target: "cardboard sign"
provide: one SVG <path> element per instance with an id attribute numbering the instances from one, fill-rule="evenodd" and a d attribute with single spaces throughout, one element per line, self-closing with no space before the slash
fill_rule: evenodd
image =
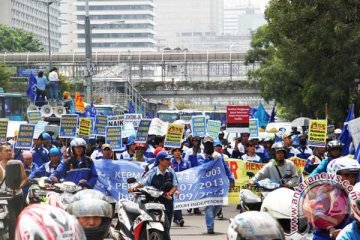
<path id="1" fill-rule="evenodd" d="M 106 134 L 105 143 L 111 145 L 113 151 L 117 151 L 122 150 L 122 144 L 121 127 L 119 126 L 107 126 L 106 129 Z"/>
<path id="2" fill-rule="evenodd" d="M 81 136 L 86 137 L 90 136 L 91 130 L 91 118 L 80 118 L 79 121 L 79 130 L 78 135 Z"/>
<path id="3" fill-rule="evenodd" d="M 39 111 L 28 111 L 27 114 L 27 116 L 29 124 L 36 124 L 43 119 L 41 117 L 41 112 Z"/>
<path id="4" fill-rule="evenodd" d="M 162 136 L 166 135 L 168 127 L 168 123 L 166 122 L 164 122 L 158 118 L 153 118 L 155 119 L 152 119 L 149 130 L 149 135 L 158 135 Z"/>
<path id="5" fill-rule="evenodd" d="M 94 134 L 94 135 L 101 136 L 105 136 L 105 127 L 107 126 L 108 120 L 107 116 L 100 115 L 96 115 L 95 119 Z"/>
<path id="6" fill-rule="evenodd" d="M 115 116 L 110 116 L 108 117 L 107 126 L 122 126 L 124 125 L 124 121 L 123 116 L 119 115 Z"/>
<path id="7" fill-rule="evenodd" d="M 249 106 L 227 106 L 227 123 L 226 123 L 228 132 L 236 132 L 241 133 L 250 131 L 249 130 Z"/>
<path id="8" fill-rule="evenodd" d="M 31 149 L 32 147 L 33 141 L 33 137 L 35 126 L 36 125 L 30 124 L 23 124 L 21 125 L 20 125 L 18 137 L 16 142 L 15 147 L 21 149 Z"/>
<path id="9" fill-rule="evenodd" d="M 204 116 L 192 116 L 191 120 L 192 136 L 195 136 L 204 137 L 206 133 L 206 117 Z"/>
<path id="10" fill-rule="evenodd" d="M 6 141 L 7 137 L 7 132 L 8 124 L 9 120 L 5 118 L 1 118 L 3 119 L 0 119 L 0 141 Z"/>
<path id="11" fill-rule="evenodd" d="M 164 146 L 167 147 L 173 148 L 180 147 L 181 145 L 182 138 L 184 131 L 184 125 L 173 124 L 169 124 L 168 126 L 167 133 L 165 138 L 165 142 Z"/>
<path id="12" fill-rule="evenodd" d="M 139 127 L 136 134 L 135 142 L 140 143 L 146 143 L 150 126 L 151 122 L 151 119 L 142 119 L 140 122 Z"/>
<path id="13" fill-rule="evenodd" d="M 348 130 L 350 131 L 353 141 L 356 151 L 358 147 L 360 142 L 360 118 L 356 118 L 348 122 Z"/>
<path id="14" fill-rule="evenodd" d="M 327 125 L 327 120 L 310 120 L 309 123 L 309 129 L 308 142 L 308 146 L 321 147 L 325 147 L 326 143 Z"/>
<path id="15" fill-rule="evenodd" d="M 38 139 L 43 132 L 44 132 L 46 127 L 48 123 L 49 122 L 43 121 L 38 121 L 40 122 L 36 123 L 33 137 L 34 139 Z"/>
<path id="16" fill-rule="evenodd" d="M 124 122 L 131 122 L 133 125 L 136 130 L 139 126 L 140 122 L 142 118 L 142 114 L 124 114 Z"/>
<path id="17" fill-rule="evenodd" d="M 76 131 L 77 133 L 78 115 L 76 114 L 66 114 L 61 116 L 60 125 L 59 137 L 62 138 L 74 138 L 77 136 Z"/>

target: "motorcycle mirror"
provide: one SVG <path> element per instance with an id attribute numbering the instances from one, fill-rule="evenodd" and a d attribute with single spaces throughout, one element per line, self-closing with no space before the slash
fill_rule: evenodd
<path id="1" fill-rule="evenodd" d="M 21 178 L 21 166 L 22 162 L 19 160 L 11 160 L 7 162 L 6 170 L 5 183 L 7 187 L 14 190 L 19 188 L 21 184 L 22 179 Z"/>
<path id="2" fill-rule="evenodd" d="M 128 185 L 129 184 L 131 184 L 136 182 L 136 179 L 133 177 L 129 178 L 127 180 Z"/>

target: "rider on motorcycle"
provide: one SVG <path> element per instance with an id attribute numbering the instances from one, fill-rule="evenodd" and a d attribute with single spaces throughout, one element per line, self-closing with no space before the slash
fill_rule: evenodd
<path id="1" fill-rule="evenodd" d="M 45 163 L 29 175 L 29 179 L 38 178 L 45 176 L 47 177 L 49 176 L 56 170 L 60 163 L 61 154 L 60 149 L 59 149 L 55 147 L 53 148 L 51 148 L 49 152 L 50 160 L 50 161 Z"/>
<path id="2" fill-rule="evenodd" d="M 360 183 L 357 183 L 354 187 L 352 191 L 350 192 L 349 197 L 351 208 L 351 215 L 353 219 L 353 222 L 349 224 L 344 228 L 341 231 L 338 235 L 336 239 L 339 240 L 349 240 L 360 239 Z"/>
<path id="3" fill-rule="evenodd" d="M 60 179 L 64 178 L 65 181 L 70 181 L 80 185 L 86 188 L 93 188 L 97 182 L 98 176 L 93 162 L 90 158 L 85 155 L 86 143 L 84 139 L 80 138 L 75 138 L 70 143 L 73 155 L 73 156 L 68 159 L 65 159 L 50 176 L 50 179 L 54 182 L 59 182 Z"/>
<path id="4" fill-rule="evenodd" d="M 76 218 L 72 216 L 65 211 L 59 208 L 53 206 L 40 204 L 32 204 L 23 210 L 19 216 L 18 221 L 16 228 L 16 235 L 15 239 L 20 240 L 27 240 L 31 239 L 42 240 L 52 240 L 65 239 L 82 240 L 86 240 L 86 237 L 82 228 Z"/>
<path id="5" fill-rule="evenodd" d="M 241 240 L 264 239 L 274 239 L 285 240 L 283 230 L 279 223 L 266 212 L 250 211 L 239 214 L 235 218 L 230 220 L 230 224 L 228 228 L 227 239 L 230 240 L 236 240 L 241 239 Z"/>
<path id="6" fill-rule="evenodd" d="M 281 142 L 273 143 L 272 149 L 272 153 L 275 159 L 264 165 L 262 169 L 249 181 L 249 185 L 254 185 L 255 182 L 265 179 L 270 179 L 280 183 L 283 187 L 292 188 L 298 185 L 299 178 L 294 164 L 292 161 L 285 159 L 286 150 Z"/>
<path id="7" fill-rule="evenodd" d="M 335 140 L 331 141 L 327 144 L 328 158 L 324 160 L 321 161 L 321 162 L 316 169 L 313 170 L 310 176 L 314 176 L 315 174 L 319 174 L 323 172 L 326 172 L 327 168 L 327 166 L 332 160 L 340 157 L 342 153 L 342 148 L 343 144 L 339 141 L 338 140 Z"/>

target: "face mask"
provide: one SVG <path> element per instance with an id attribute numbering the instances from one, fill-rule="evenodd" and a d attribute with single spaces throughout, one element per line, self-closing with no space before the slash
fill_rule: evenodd
<path id="1" fill-rule="evenodd" d="M 204 143 L 204 153 L 209 155 L 213 154 L 214 150 L 214 147 L 212 142 L 208 142 Z"/>

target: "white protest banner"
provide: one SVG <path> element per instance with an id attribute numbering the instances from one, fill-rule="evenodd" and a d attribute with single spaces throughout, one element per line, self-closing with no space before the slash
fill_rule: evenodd
<path id="1" fill-rule="evenodd" d="M 142 118 L 142 114 L 124 114 L 124 122 L 131 122 L 133 125 L 136 130 L 139 127 L 140 121 Z"/>
<path id="2" fill-rule="evenodd" d="M 358 146 L 359 146 L 360 140 L 360 118 L 356 118 L 348 122 L 348 128 L 351 134 L 356 151 Z"/>
<path id="3" fill-rule="evenodd" d="M 135 126 L 134 128 L 133 122 L 124 122 L 124 125 L 122 127 L 122 138 L 125 138 L 133 135 L 134 136 L 136 135 Z"/>
<path id="4" fill-rule="evenodd" d="M 40 122 L 36 123 L 34 132 L 33 137 L 34 139 L 38 139 L 42 132 L 43 133 L 45 130 L 45 128 L 48 123 L 49 122 L 43 121 L 38 121 Z"/>

